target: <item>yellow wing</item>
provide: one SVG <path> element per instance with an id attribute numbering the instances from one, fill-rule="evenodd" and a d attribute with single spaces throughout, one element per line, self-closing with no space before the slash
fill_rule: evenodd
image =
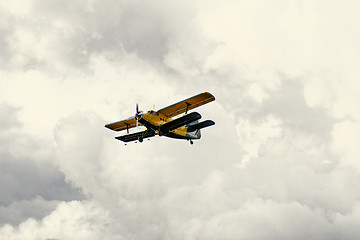
<path id="1" fill-rule="evenodd" d="M 130 117 L 130 118 L 120 121 L 108 124 L 107 124 L 104 126 L 110 129 L 115 131 L 119 131 L 129 129 L 135 127 L 136 127 L 136 122 L 135 117 Z"/>
<path id="2" fill-rule="evenodd" d="M 159 110 L 158 112 L 163 114 L 168 117 L 172 117 L 180 114 L 205 104 L 215 100 L 215 98 L 212 94 L 208 92 L 203 92 L 205 93 L 202 93 L 182 101 L 169 106 Z"/>

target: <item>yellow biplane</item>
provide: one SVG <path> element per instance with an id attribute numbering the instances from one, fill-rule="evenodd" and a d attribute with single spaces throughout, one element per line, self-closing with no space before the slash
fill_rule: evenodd
<path id="1" fill-rule="evenodd" d="M 200 122 L 198 121 L 201 117 L 200 113 L 194 112 L 188 113 L 188 111 L 215 100 L 215 98 L 210 92 L 205 92 L 192 97 L 156 111 L 152 110 L 144 113 L 138 109 L 138 105 L 136 105 L 136 111 L 135 115 L 127 119 L 105 125 L 105 127 L 115 131 L 127 130 L 127 134 L 115 138 L 126 143 L 128 142 L 135 141 L 143 142 L 144 139 L 156 136 L 156 135 L 179 139 L 186 139 L 193 145 L 193 139 L 200 139 L 201 136 L 200 129 L 214 125 L 215 121 L 209 120 Z M 129 134 L 129 129 L 132 128 L 139 126 L 138 125 L 146 127 L 146 130 Z M 185 113 L 183 116 L 174 119 L 172 117 Z"/>

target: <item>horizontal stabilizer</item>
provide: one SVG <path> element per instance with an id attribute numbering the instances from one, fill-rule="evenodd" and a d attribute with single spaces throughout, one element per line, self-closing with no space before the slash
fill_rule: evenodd
<path id="1" fill-rule="evenodd" d="M 214 125 L 215 125 L 215 122 L 211 120 L 207 120 L 205 121 L 191 125 L 188 127 L 188 131 L 191 131 L 189 132 L 193 131 L 207 127 Z"/>
<path id="2" fill-rule="evenodd" d="M 193 122 L 201 118 L 201 116 L 200 114 L 196 112 L 193 112 L 178 118 L 174 120 L 164 124 L 160 126 L 160 129 L 162 133 L 166 133 L 173 130 L 185 125 Z"/>

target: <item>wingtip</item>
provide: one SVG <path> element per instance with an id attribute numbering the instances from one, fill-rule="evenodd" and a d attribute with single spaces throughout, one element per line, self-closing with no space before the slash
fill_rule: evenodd
<path id="1" fill-rule="evenodd" d="M 214 95 L 211 93 L 207 91 L 206 91 L 202 94 L 206 94 L 210 96 L 209 97 L 213 98 L 212 99 L 213 102 L 215 99 Z"/>

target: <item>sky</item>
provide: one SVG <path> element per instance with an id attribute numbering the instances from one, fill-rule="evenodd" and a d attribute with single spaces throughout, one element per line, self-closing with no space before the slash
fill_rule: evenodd
<path id="1" fill-rule="evenodd" d="M 95 239 L 124 240 L 147 239 L 179 240 L 208 239 L 359 239 L 360 233 L 360 82 L 360 31 L 359 2 L 355 0 L 254 0 L 194 0 L 174 1 L 156 0 L 61 0 L 0 0 L 0 239 L 7 239 Z M 158 109 L 205 91 L 211 92 L 217 100 L 197 109 L 204 119 L 213 119 L 217 125 L 202 130 L 202 138 L 191 145 L 186 141 L 155 137 L 150 141 L 125 145 L 113 138 L 119 134 L 104 128 L 105 124 L 133 116 L 137 102 L 141 110 Z"/>

